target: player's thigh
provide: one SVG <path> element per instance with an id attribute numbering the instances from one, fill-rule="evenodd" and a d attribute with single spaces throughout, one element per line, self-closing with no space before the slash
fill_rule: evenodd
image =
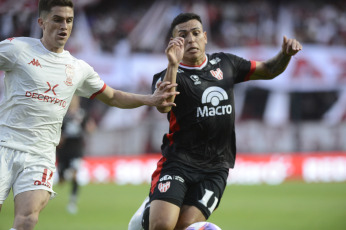
<path id="1" fill-rule="evenodd" d="M 176 229 L 185 229 L 190 225 L 193 223 L 198 222 L 205 221 L 206 219 L 204 215 L 201 211 L 201 210 L 194 206 L 184 205 L 181 208 L 179 218 L 176 227 Z"/>
<path id="2" fill-rule="evenodd" d="M 160 229 L 164 228 L 165 229 L 169 228 L 170 229 L 174 229 L 178 219 L 180 211 L 180 208 L 176 205 L 166 201 L 160 200 L 153 200 L 150 205 L 149 224 L 149 229 Z"/>
<path id="3" fill-rule="evenodd" d="M 19 216 L 26 216 L 31 215 L 38 216 L 38 215 L 42 209 L 46 206 L 49 200 L 51 195 L 50 194 L 47 190 L 43 190 L 39 189 L 41 190 L 33 190 L 20 193 L 19 194 L 15 196 L 14 202 L 15 206 L 15 218 Z"/>

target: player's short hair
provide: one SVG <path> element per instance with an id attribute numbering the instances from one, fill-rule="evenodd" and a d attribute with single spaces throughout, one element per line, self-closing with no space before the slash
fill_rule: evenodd
<path id="1" fill-rule="evenodd" d="M 38 9 L 39 17 L 42 17 L 44 13 L 45 14 L 48 14 L 51 10 L 53 7 L 58 6 L 67 6 L 72 8 L 73 10 L 74 6 L 72 0 L 39 0 L 39 4 Z"/>
<path id="2" fill-rule="evenodd" d="M 182 23 L 184 23 L 191 20 L 198 20 L 202 25 L 202 21 L 200 17 L 200 16 L 194 13 L 182 13 L 180 14 L 174 18 L 171 24 L 170 31 L 170 32 L 173 37 L 173 32 L 176 26 Z"/>

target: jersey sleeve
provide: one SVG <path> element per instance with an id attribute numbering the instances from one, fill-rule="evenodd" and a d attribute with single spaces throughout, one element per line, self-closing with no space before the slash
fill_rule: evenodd
<path id="1" fill-rule="evenodd" d="M 152 93 L 154 93 L 157 87 L 157 84 L 162 81 L 165 75 L 165 72 L 166 70 L 163 71 L 154 75 L 152 85 Z"/>
<path id="2" fill-rule="evenodd" d="M 96 73 L 92 67 L 84 62 L 82 62 L 82 68 L 86 77 L 79 87 L 78 87 L 76 91 L 76 95 L 92 99 L 96 97 L 98 94 L 103 92 L 106 87 L 106 85 L 103 80 L 101 80 L 100 76 Z"/>
<path id="3" fill-rule="evenodd" d="M 256 62 L 251 60 L 247 60 L 245 59 L 232 54 L 226 54 L 231 63 L 234 67 L 236 71 L 234 72 L 236 73 L 234 77 L 235 79 L 235 81 L 233 82 L 238 83 L 247 81 L 251 78 L 250 77 L 255 70 L 256 68 Z"/>
<path id="4" fill-rule="evenodd" d="M 12 38 L 11 39 L 7 39 L 0 42 L 0 70 L 6 71 L 10 71 L 14 66 L 17 60 L 19 50 L 14 40 L 16 39 Z"/>

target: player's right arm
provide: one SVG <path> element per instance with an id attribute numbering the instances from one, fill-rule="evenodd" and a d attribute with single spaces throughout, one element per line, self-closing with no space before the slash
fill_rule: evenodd
<path id="1" fill-rule="evenodd" d="M 184 49 L 184 38 L 180 37 L 176 37 L 176 38 L 171 39 L 165 51 L 168 60 L 168 64 L 165 75 L 163 81 L 168 81 L 172 83 L 172 84 L 176 84 L 177 71 L 179 66 L 179 64 L 183 57 Z M 172 107 L 170 106 L 161 107 L 163 106 L 157 106 L 158 111 L 162 113 L 166 113 L 170 111 Z M 167 102 L 173 103 L 175 99 L 176 94 L 175 94 L 168 98 L 167 97 Z M 173 87 L 169 90 L 173 93 L 176 89 L 177 88 Z"/>
<path id="2" fill-rule="evenodd" d="M 160 107 L 168 107 L 175 106 L 175 103 L 167 100 L 169 98 L 178 94 L 180 92 L 171 91 L 172 88 L 177 86 L 176 85 L 166 81 L 160 84 L 157 89 L 153 94 L 149 95 L 145 95 L 126 92 L 119 90 L 114 89 L 108 86 L 99 94 L 95 97 L 99 100 L 110 106 L 126 109 L 136 108 L 144 105 Z"/>
<path id="3" fill-rule="evenodd" d="M 17 56 L 20 51 L 16 42 L 18 40 L 17 38 L 15 42 L 14 40 L 13 42 L 14 38 L 10 38 L 0 42 L 0 70 L 6 71 L 10 71 L 14 66 L 17 60 Z"/>

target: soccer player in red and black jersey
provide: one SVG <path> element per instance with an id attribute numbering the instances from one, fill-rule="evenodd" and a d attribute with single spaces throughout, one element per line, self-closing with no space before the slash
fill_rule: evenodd
<path id="1" fill-rule="evenodd" d="M 184 229 L 194 222 L 205 221 L 218 206 L 225 188 L 229 170 L 234 167 L 236 156 L 236 145 L 234 121 L 235 117 L 233 88 L 235 84 L 252 80 L 267 80 L 275 78 L 285 70 L 292 56 L 302 49 L 301 44 L 294 39 L 283 38 L 282 48 L 276 56 L 264 62 L 250 61 L 228 53 L 222 53 L 206 54 L 207 35 L 203 28 L 200 17 L 192 13 L 184 13 L 177 16 L 173 21 L 171 27 L 172 37 L 165 52 L 168 59 L 168 68 L 155 75 L 153 81 L 153 91 L 161 80 L 179 84 L 176 89 L 180 94 L 170 98 L 178 106 L 157 108 L 161 113 L 168 113 L 169 132 L 163 136 L 162 155 L 152 176 L 151 188 L 149 194 L 149 201 L 144 212 L 143 225 L 144 229 Z"/>

